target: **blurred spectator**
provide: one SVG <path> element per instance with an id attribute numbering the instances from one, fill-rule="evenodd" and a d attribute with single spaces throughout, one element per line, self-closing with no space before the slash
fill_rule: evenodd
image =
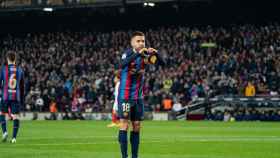
<path id="1" fill-rule="evenodd" d="M 36 100 L 35 106 L 36 106 L 37 109 L 38 107 L 38 111 L 41 112 L 43 111 L 44 102 L 42 98 L 43 97 L 38 96 Z"/>
<path id="2" fill-rule="evenodd" d="M 182 104 L 178 101 L 176 101 L 172 108 L 173 111 L 176 112 L 181 110 L 182 108 Z"/>
<path id="3" fill-rule="evenodd" d="M 164 108 L 164 110 L 166 110 L 167 111 L 172 109 L 172 99 L 168 96 L 164 96 L 164 98 L 162 102 L 162 104 Z"/>
<path id="4" fill-rule="evenodd" d="M 166 78 L 168 79 L 163 80 L 163 89 L 167 92 L 169 92 L 170 88 L 171 89 L 173 82 L 170 78 Z"/>
<path id="5" fill-rule="evenodd" d="M 44 119 L 49 120 L 57 120 L 57 111 L 58 113 L 57 106 L 57 102 L 56 104 L 55 100 L 52 100 L 50 104 L 49 111 L 50 109 L 50 116 L 48 119 L 47 117 Z"/>
<path id="6" fill-rule="evenodd" d="M 252 97 L 250 96 L 255 96 L 256 92 L 255 87 L 252 83 L 252 82 L 249 81 L 245 89 L 245 96 Z"/>
<path id="7" fill-rule="evenodd" d="M 223 121 L 227 122 L 230 121 L 231 117 L 231 113 L 230 115 L 229 111 L 225 110 L 224 115 Z"/>

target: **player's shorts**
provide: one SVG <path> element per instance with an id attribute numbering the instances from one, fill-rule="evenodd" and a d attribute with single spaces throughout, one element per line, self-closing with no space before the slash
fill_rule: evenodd
<path id="1" fill-rule="evenodd" d="M 9 108 L 11 113 L 12 114 L 19 114 L 20 110 L 20 105 L 18 101 L 3 101 L 0 105 L 0 111 L 3 113 L 7 113 L 9 112 Z"/>
<path id="2" fill-rule="evenodd" d="M 142 99 L 136 100 L 129 100 L 119 99 L 118 102 L 118 117 L 121 119 L 127 119 L 133 121 L 142 121 L 144 118 L 144 104 Z"/>

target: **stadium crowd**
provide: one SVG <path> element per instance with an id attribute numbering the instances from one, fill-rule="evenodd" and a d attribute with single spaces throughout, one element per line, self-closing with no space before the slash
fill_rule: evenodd
<path id="1" fill-rule="evenodd" d="M 279 95 L 280 85 L 280 25 L 273 24 L 264 26 L 248 25 L 236 25 L 220 27 L 210 26 L 179 26 L 161 27 L 145 30 L 147 45 L 158 49 L 167 64 L 165 67 L 153 65 L 149 67 L 144 88 L 146 110 L 155 111 L 169 111 L 174 103 L 185 105 L 197 97 L 221 95 L 240 95 L 244 96 L 265 95 Z M 15 50 L 18 55 L 19 63 L 25 71 L 26 83 L 25 111 L 98 112 L 109 112 L 112 108 L 114 85 L 114 79 L 122 51 L 130 46 L 129 36 L 133 30 L 98 32 L 93 31 L 75 32 L 30 33 L 17 35 L 8 35 L 1 38 L 0 46 L 1 58 L 4 62 L 4 55 L 7 50 Z"/>

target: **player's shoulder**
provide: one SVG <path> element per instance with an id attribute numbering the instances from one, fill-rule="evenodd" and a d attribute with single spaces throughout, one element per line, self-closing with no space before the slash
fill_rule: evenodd
<path id="1" fill-rule="evenodd" d="M 122 55 L 122 59 L 124 59 L 131 55 L 133 52 L 131 48 L 127 49 L 125 49 Z"/>
<path id="2" fill-rule="evenodd" d="M 4 71 L 7 65 L 1 65 L 1 72 Z"/>

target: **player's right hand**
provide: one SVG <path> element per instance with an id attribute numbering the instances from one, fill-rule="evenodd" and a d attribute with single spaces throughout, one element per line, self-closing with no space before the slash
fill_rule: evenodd
<path id="1" fill-rule="evenodd" d="M 142 49 L 141 48 L 139 52 L 142 56 L 146 56 L 145 55 L 148 51 L 148 49 L 147 48 L 143 48 Z"/>

